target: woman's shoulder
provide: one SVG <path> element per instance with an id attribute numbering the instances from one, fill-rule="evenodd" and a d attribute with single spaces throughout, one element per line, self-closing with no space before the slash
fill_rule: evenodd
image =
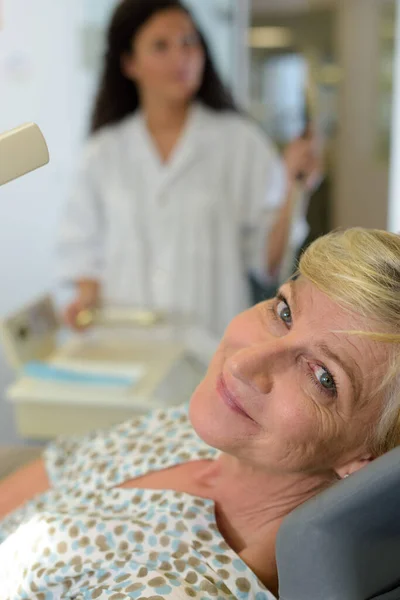
<path id="1" fill-rule="evenodd" d="M 127 116 L 119 122 L 104 126 L 97 131 L 91 134 L 89 138 L 86 141 L 83 149 L 84 157 L 89 160 L 98 157 L 102 158 L 115 148 L 115 147 L 120 145 L 127 131 L 135 127 L 135 124 L 138 119 L 138 115 L 135 113 Z"/>
<path id="2" fill-rule="evenodd" d="M 243 151 L 257 151 L 274 150 L 273 143 L 267 135 L 255 121 L 249 116 L 245 112 L 229 110 L 223 111 L 218 111 L 202 106 L 203 115 L 209 120 L 211 125 L 223 135 L 225 139 L 231 140 L 231 147 L 235 148 L 239 148 Z"/>

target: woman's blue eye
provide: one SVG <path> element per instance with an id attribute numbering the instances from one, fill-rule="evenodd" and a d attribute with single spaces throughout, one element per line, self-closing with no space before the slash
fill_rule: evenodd
<path id="1" fill-rule="evenodd" d="M 326 390 L 331 391 L 335 390 L 336 386 L 335 381 L 332 375 L 325 369 L 321 367 L 318 367 L 314 372 L 321 386 L 325 388 Z"/>
<path id="2" fill-rule="evenodd" d="M 278 304 L 277 309 L 277 313 L 279 317 L 285 324 L 290 325 L 292 324 L 292 318 L 291 311 L 289 307 L 285 301 L 281 300 Z"/>

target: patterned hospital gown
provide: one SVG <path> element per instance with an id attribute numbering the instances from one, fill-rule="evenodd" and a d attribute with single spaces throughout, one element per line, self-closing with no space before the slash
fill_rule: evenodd
<path id="1" fill-rule="evenodd" d="M 130 599 L 173 600 L 204 599 L 275 600 L 252 571 L 225 542 L 217 529 L 213 501 L 169 490 L 156 490 L 115 488 L 125 481 L 191 460 L 215 458 L 218 452 L 201 441 L 192 429 L 187 416 L 187 407 L 154 412 L 103 432 L 97 432 L 84 438 L 65 438 L 51 445 L 46 452 L 45 457 L 52 488 L 5 519 L 0 525 L 0 600 L 126 600 Z"/>

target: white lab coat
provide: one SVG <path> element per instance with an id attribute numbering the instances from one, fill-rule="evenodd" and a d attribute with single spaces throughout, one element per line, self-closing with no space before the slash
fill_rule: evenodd
<path id="1" fill-rule="evenodd" d="M 84 277 L 99 279 L 103 286 L 103 300 L 109 304 L 146 306 L 159 309 L 181 311 L 194 317 L 198 323 L 214 334 L 220 335 L 233 316 L 249 306 L 248 271 L 260 273 L 264 270 L 265 237 L 285 193 L 285 172 L 276 151 L 262 133 L 248 120 L 232 112 L 218 113 L 196 103 L 192 109 L 184 132 L 169 162 L 162 163 L 149 134 L 142 114 L 138 112 L 119 123 L 99 131 L 88 142 L 75 191 L 68 205 L 61 232 L 61 266 L 63 280 L 76 280 Z M 299 238 L 299 222 L 293 235 Z"/>

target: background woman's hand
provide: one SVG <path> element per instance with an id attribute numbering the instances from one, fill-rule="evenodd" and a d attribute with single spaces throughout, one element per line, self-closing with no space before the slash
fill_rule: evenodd
<path id="1" fill-rule="evenodd" d="M 310 192 L 314 191 L 321 181 L 323 176 L 322 154 L 316 137 L 314 133 L 310 133 L 309 135 L 297 138 L 288 144 L 284 152 L 284 159 L 286 166 L 288 175 L 289 183 L 293 183 L 297 181 L 302 181 L 306 189 Z"/>
<path id="2" fill-rule="evenodd" d="M 79 315 L 82 311 L 94 309 L 99 305 L 100 293 L 100 286 L 98 282 L 94 280 L 86 280 L 82 281 L 79 281 L 77 285 L 77 296 L 66 308 L 64 312 L 64 320 L 67 325 L 73 329 L 79 331 L 86 329 L 89 325 L 89 322 L 85 325 L 81 322 L 79 322 Z"/>

